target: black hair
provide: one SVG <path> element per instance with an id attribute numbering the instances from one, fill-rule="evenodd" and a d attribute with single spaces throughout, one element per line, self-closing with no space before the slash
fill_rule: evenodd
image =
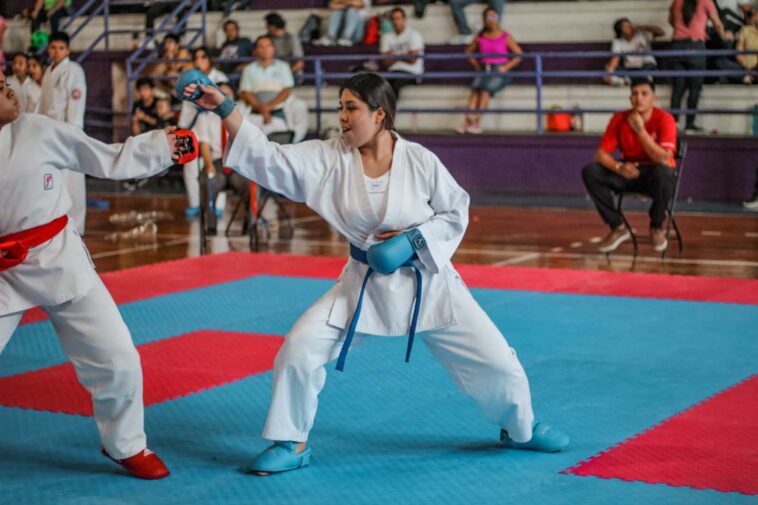
<path id="1" fill-rule="evenodd" d="M 614 22 L 613 27 L 614 32 L 617 39 L 622 37 L 623 36 L 622 27 L 624 22 L 630 22 L 629 18 L 624 17 L 618 19 Z"/>
<path id="2" fill-rule="evenodd" d="M 484 34 L 486 30 L 486 23 L 487 13 L 491 11 L 495 13 L 495 14 L 499 16 L 496 9 L 495 8 L 491 6 L 487 6 L 482 13 L 482 28 L 479 33 L 480 36 Z"/>
<path id="3" fill-rule="evenodd" d="M 39 55 L 34 52 L 28 52 L 24 54 L 27 60 L 27 61 L 32 60 L 36 61 L 40 66 L 44 66 L 44 59 Z"/>
<path id="4" fill-rule="evenodd" d="M 148 86 L 152 89 L 154 85 L 154 81 L 151 78 L 147 77 L 142 77 L 136 80 L 136 88 L 139 89 L 144 86 Z"/>
<path id="5" fill-rule="evenodd" d="M 166 41 L 171 40 L 178 44 L 180 43 L 180 38 L 178 34 L 173 33 L 169 33 L 164 37 L 163 41 L 164 45 Z"/>
<path id="6" fill-rule="evenodd" d="M 263 39 L 268 39 L 273 45 L 273 38 L 268 34 L 264 34 L 257 37 L 254 42 L 253 45 L 254 48 L 257 48 L 259 42 Z"/>
<path id="7" fill-rule="evenodd" d="M 19 52 L 15 54 L 10 58 L 10 62 L 12 62 L 14 61 L 16 57 L 22 57 L 28 60 L 28 54 L 24 52 Z"/>
<path id="8" fill-rule="evenodd" d="M 697 9 L 699 0 L 684 0 L 681 9 L 683 19 L 686 26 L 690 26 L 689 25 Z"/>
<path id="9" fill-rule="evenodd" d="M 636 86 L 645 85 L 649 85 L 652 91 L 655 92 L 655 85 L 653 79 L 650 77 L 632 77 L 630 81 L 630 90 L 633 90 Z"/>
<path id="10" fill-rule="evenodd" d="M 68 48 L 70 45 L 70 37 L 66 33 L 61 31 L 57 31 L 52 33 L 49 38 L 48 45 L 55 41 L 59 41 L 64 43 Z"/>
<path id="11" fill-rule="evenodd" d="M 193 61 L 195 59 L 198 52 L 203 51 L 211 64 L 213 63 L 213 60 L 211 55 L 207 47 L 203 46 L 198 46 L 200 47 L 193 48 L 191 53 Z"/>
<path id="12" fill-rule="evenodd" d="M 226 19 L 228 20 L 224 21 L 223 26 L 224 29 L 230 24 L 234 25 L 237 30 L 239 31 L 239 26 L 238 22 L 232 19 Z"/>
<path id="13" fill-rule="evenodd" d="M 279 14 L 275 12 L 271 12 L 264 17 L 267 26 L 273 26 L 279 29 L 284 29 L 286 25 L 285 20 Z"/>
<path id="14" fill-rule="evenodd" d="M 389 14 L 390 18 L 395 12 L 400 12 L 405 20 L 406 16 L 405 10 L 400 7 L 396 7 L 392 9 Z"/>
<path id="15" fill-rule="evenodd" d="M 394 121 L 396 110 L 396 105 L 397 97 L 392 87 L 387 80 L 376 74 L 368 72 L 363 72 L 355 75 L 344 81 L 340 88 L 339 95 L 340 97 L 344 90 L 348 90 L 366 104 L 372 112 L 380 108 L 384 111 L 385 115 L 382 125 L 385 130 L 394 130 Z"/>

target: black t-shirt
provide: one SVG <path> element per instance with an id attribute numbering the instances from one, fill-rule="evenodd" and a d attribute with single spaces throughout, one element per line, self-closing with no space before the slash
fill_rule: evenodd
<path id="1" fill-rule="evenodd" d="M 144 104 L 143 100 L 139 100 L 135 102 L 133 107 L 132 114 L 134 114 L 137 110 L 141 110 L 145 114 L 153 118 L 158 119 L 157 114 L 155 109 L 156 105 L 156 101 L 154 98 L 152 102 L 149 106 Z M 142 133 L 153 130 L 158 128 L 158 126 L 149 124 L 143 121 L 139 121 L 140 132 Z"/>
<path id="2" fill-rule="evenodd" d="M 218 58 L 221 59 L 228 59 L 246 57 L 251 57 L 254 47 L 250 39 L 244 37 L 240 37 L 232 42 L 225 42 L 221 48 Z M 220 70 L 227 74 L 234 73 L 240 62 L 228 62 L 219 65 Z"/>

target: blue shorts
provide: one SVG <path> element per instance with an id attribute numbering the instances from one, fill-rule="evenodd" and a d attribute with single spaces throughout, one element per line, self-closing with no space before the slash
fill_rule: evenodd
<path id="1" fill-rule="evenodd" d="M 480 76 L 475 78 L 472 84 L 472 89 L 479 91 L 487 91 L 491 97 L 509 85 L 512 81 L 512 77 L 504 73 L 502 76 Z"/>

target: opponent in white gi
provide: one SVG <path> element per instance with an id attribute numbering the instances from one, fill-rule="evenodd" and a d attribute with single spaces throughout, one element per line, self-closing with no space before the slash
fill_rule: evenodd
<path id="1" fill-rule="evenodd" d="M 172 130 L 156 131 L 128 139 L 124 144 L 106 145 L 85 135 L 81 128 L 32 113 L 21 114 L 15 90 L 5 84 L 5 76 L 0 72 L 0 219 L 0 353 L 4 348 L 27 309 L 40 306 L 48 313 L 64 351 L 73 364 L 79 381 L 92 394 L 94 414 L 104 453 L 135 476 L 150 479 L 163 478 L 169 473 L 162 461 L 147 448 L 143 422 L 143 387 L 140 360 L 118 308 L 95 271 L 87 250 L 76 229 L 66 216 L 72 204 L 61 172 L 65 169 L 102 178 L 125 179 L 151 176 L 172 165 L 175 140 Z"/>
<path id="2" fill-rule="evenodd" d="M 69 59 L 70 52 L 68 35 L 62 32 L 55 32 L 49 37 L 48 54 L 51 60 L 50 66 L 45 70 L 42 81 L 42 91 L 38 108 L 38 113 L 60 121 L 72 124 L 83 130 L 87 91 L 87 86 L 84 71 L 79 64 Z M 83 173 L 68 170 L 64 170 L 63 175 L 72 204 L 69 213 L 80 235 L 84 235 L 86 214 L 86 188 L 85 177 Z"/>
<path id="3" fill-rule="evenodd" d="M 351 257 L 334 286 L 300 317 L 288 334 L 274 364 L 272 401 L 262 437 L 275 443 L 256 457 L 249 469 L 263 475 L 302 467 L 310 463 L 311 451 L 305 444 L 314 421 L 320 392 L 326 380 L 325 364 L 339 355 L 338 368 L 344 366 L 343 344 L 351 337 L 355 308 L 363 302 L 356 328 L 358 333 L 385 336 L 412 334 L 414 329 L 453 379 L 501 429 L 501 439 L 507 446 L 549 452 L 559 451 L 569 443 L 566 435 L 534 421 L 528 380 L 514 350 L 472 296 L 450 261 L 467 228 L 469 197 L 434 154 L 418 144 L 407 141 L 394 132 L 395 95 L 386 79 L 365 72 L 347 80 L 340 93 L 340 120 L 343 137 L 326 141 L 315 140 L 293 145 L 269 143 L 261 131 L 243 118 L 217 88 L 188 84 L 183 95 L 222 116 L 230 137 L 224 164 L 269 189 L 312 208 L 351 242 Z M 414 259 L 385 276 L 382 265 L 372 261 L 372 253 L 399 244 L 412 252 Z M 418 286 L 418 271 L 423 285 L 417 322 L 414 302 Z M 367 278 L 368 262 L 375 273 Z M 406 235 L 413 241 L 412 250 Z"/>

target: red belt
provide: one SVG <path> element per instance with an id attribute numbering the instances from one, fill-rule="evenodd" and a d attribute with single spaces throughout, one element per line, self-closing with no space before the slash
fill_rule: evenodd
<path id="1" fill-rule="evenodd" d="M 7 270 L 23 262 L 27 257 L 29 249 L 40 245 L 53 238 L 65 228 L 68 221 L 67 215 L 64 215 L 48 223 L 26 230 L 0 237 L 0 272 Z"/>

